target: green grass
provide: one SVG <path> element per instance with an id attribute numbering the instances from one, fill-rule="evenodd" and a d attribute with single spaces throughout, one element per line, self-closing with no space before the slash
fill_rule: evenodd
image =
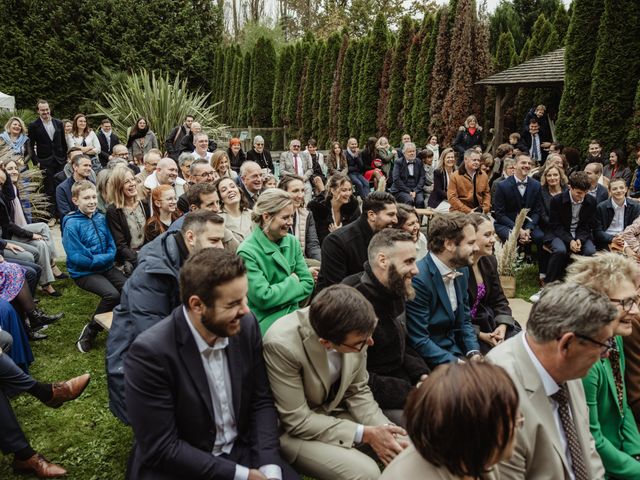
<path id="1" fill-rule="evenodd" d="M 36 360 L 31 367 L 31 374 L 37 379 L 44 382 L 57 382 L 88 372 L 92 375 L 91 382 L 81 397 L 55 410 L 46 407 L 29 395 L 21 395 L 12 402 L 17 417 L 34 449 L 52 461 L 60 464 L 69 471 L 68 479 L 89 480 L 114 480 L 123 479 L 132 443 L 132 435 L 130 429 L 119 422 L 108 409 L 108 398 L 104 360 L 106 333 L 100 334 L 93 350 L 87 354 L 79 353 L 74 344 L 84 324 L 88 321 L 98 302 L 98 297 L 81 290 L 70 280 L 56 283 L 64 294 L 59 299 L 41 295 L 41 307 L 48 313 L 65 312 L 65 317 L 44 331 L 50 336 L 47 340 L 34 342 L 32 346 Z M 538 290 L 537 267 L 528 264 L 516 275 L 517 297 L 526 299 Z M 0 456 L 0 478 L 4 480 L 25 478 L 13 475 L 11 468 L 12 455 Z"/>

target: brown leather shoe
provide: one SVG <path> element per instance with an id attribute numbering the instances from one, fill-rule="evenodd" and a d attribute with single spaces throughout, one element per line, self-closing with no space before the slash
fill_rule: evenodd
<path id="1" fill-rule="evenodd" d="M 54 478 L 66 475 L 67 471 L 62 467 L 54 463 L 49 462 L 45 457 L 38 453 L 36 453 L 31 457 L 24 461 L 20 461 L 14 458 L 13 466 L 14 472 L 18 474 L 34 474 L 39 478 Z"/>
<path id="2" fill-rule="evenodd" d="M 80 396 L 87 386 L 90 379 L 90 374 L 85 374 L 71 379 L 64 382 L 53 384 L 53 398 L 44 404 L 52 408 L 59 408 L 64 403 L 68 401 L 73 400 Z"/>

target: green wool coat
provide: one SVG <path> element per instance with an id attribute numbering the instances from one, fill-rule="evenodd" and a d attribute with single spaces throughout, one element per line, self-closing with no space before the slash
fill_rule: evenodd
<path id="1" fill-rule="evenodd" d="M 597 361 L 583 380 L 584 389 L 590 417 L 590 429 L 595 441 L 596 449 L 602 460 L 608 478 L 634 480 L 640 479 L 640 462 L 636 461 L 633 456 L 640 454 L 640 435 L 633 415 L 627 403 L 626 396 L 626 386 L 624 390 L 623 409 L 619 408 L 614 378 L 609 357 Z M 615 338 L 620 354 L 620 360 L 623 379 L 625 360 L 621 337 Z"/>
<path id="2" fill-rule="evenodd" d="M 296 238 L 290 234 L 276 243 L 267 238 L 260 228 L 254 227 L 250 235 L 238 246 L 237 253 L 244 261 L 247 269 L 249 282 L 248 303 L 251 310 L 257 318 L 263 335 L 278 318 L 293 312 L 299 308 L 299 303 L 311 295 L 314 287 L 313 278 L 305 262 L 300 244 Z M 297 278 L 291 274 L 296 273 Z"/>

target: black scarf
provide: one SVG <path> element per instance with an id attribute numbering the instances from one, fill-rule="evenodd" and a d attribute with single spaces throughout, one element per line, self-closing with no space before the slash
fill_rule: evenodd
<path id="1" fill-rule="evenodd" d="M 148 126 L 141 130 L 136 128 L 132 130 L 128 138 L 127 144 L 127 148 L 131 147 L 134 141 L 140 138 L 144 138 L 148 132 L 149 131 L 149 127 Z"/>

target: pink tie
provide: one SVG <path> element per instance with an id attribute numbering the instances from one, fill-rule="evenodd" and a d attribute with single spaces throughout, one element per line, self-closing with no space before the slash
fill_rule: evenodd
<path id="1" fill-rule="evenodd" d="M 294 172 L 297 176 L 299 173 L 299 162 L 298 155 L 296 154 L 294 154 L 294 168 L 295 172 Z"/>

